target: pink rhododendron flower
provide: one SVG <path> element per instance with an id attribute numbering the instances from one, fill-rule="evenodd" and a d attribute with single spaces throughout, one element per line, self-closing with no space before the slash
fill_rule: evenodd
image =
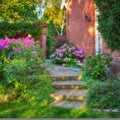
<path id="1" fill-rule="evenodd" d="M 62 57 L 64 55 L 61 53 L 60 52 L 59 57 Z"/>
<path id="2" fill-rule="evenodd" d="M 93 68 L 91 66 L 87 69 L 91 70 Z"/>
<path id="3" fill-rule="evenodd" d="M 56 60 L 61 60 L 61 58 L 56 58 Z"/>
<path id="4" fill-rule="evenodd" d="M 36 57 L 38 54 L 38 52 L 36 51 L 32 51 L 32 55 L 33 53 Z"/>
<path id="5" fill-rule="evenodd" d="M 43 67 L 44 67 L 44 64 L 41 64 L 38 66 Z"/>
<path id="6" fill-rule="evenodd" d="M 73 47 L 72 46 L 71 51 L 73 51 L 77 48 Z"/>
<path id="7" fill-rule="evenodd" d="M 65 48 L 67 44 L 66 43 L 64 44 L 63 45 L 61 48 Z"/>

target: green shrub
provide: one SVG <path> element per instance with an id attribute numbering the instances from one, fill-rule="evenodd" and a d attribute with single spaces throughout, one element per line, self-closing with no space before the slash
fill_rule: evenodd
<path id="1" fill-rule="evenodd" d="M 4 37 L 12 38 L 17 37 L 15 38 L 25 37 L 29 34 L 32 35 L 33 38 L 37 40 L 41 39 L 40 38 L 41 32 L 41 27 L 30 22 L 21 22 L 11 23 L 5 22 L 1 22 L 0 25 L 0 38 L 6 38 Z"/>
<path id="2" fill-rule="evenodd" d="M 120 109 L 120 80 L 112 80 L 105 82 L 101 82 L 93 83 L 93 84 L 89 89 L 89 91 L 87 97 L 87 103 L 88 107 L 92 108 L 101 109 Z"/>
<path id="3" fill-rule="evenodd" d="M 59 48 L 63 45 L 66 44 L 70 44 L 68 40 L 66 39 L 62 39 L 64 40 L 59 40 L 55 42 L 54 50 L 55 49 Z"/>
<path id="4" fill-rule="evenodd" d="M 120 50 L 120 28 L 119 30 L 120 22 L 120 8 L 119 10 L 120 6 L 119 8 L 120 4 L 120 0 L 95 0 L 95 2 L 97 6 L 98 12 L 99 10 L 98 21 L 99 24 L 98 28 L 100 32 L 102 35 L 102 36 L 106 42 L 108 47 L 113 50 Z"/>
<path id="5" fill-rule="evenodd" d="M 4 67 L 5 71 L 4 72 L 6 86 L 7 88 L 11 87 L 15 88 L 11 91 L 5 91 L 7 92 L 11 92 L 15 95 L 17 96 L 22 95 L 23 92 L 24 94 L 24 90 L 28 89 L 30 86 L 32 81 L 34 81 L 38 79 L 38 75 L 40 75 L 44 73 L 45 71 L 45 69 L 43 65 L 43 59 L 42 52 L 40 48 L 36 46 L 36 47 L 29 49 L 25 49 L 20 53 L 16 53 L 14 54 L 14 58 L 12 60 L 8 60 Z M 36 51 L 36 55 L 32 52 L 35 51 Z"/>
<path id="6" fill-rule="evenodd" d="M 4 78 L 3 73 L 4 75 L 4 65 L 6 64 L 7 60 L 8 60 L 6 56 L 6 53 L 3 49 L 2 53 L 0 50 L 0 80 L 3 80 Z"/>
<path id="7" fill-rule="evenodd" d="M 51 53 L 52 54 L 54 47 L 54 39 L 51 35 L 51 37 L 47 36 L 47 42 L 46 55 L 47 58 L 50 58 Z"/>
<path id="8" fill-rule="evenodd" d="M 90 58 L 87 58 L 83 67 L 83 77 L 89 76 L 90 77 L 94 79 L 101 79 L 105 78 L 108 74 L 109 73 L 107 69 L 109 68 L 111 64 L 112 58 L 110 55 L 111 54 L 97 54 L 99 55 L 94 55 Z"/>
<path id="9" fill-rule="evenodd" d="M 46 55 L 47 53 L 47 58 L 49 58 L 51 54 L 52 54 L 54 50 L 55 38 L 55 37 L 57 34 L 55 27 L 55 26 L 52 22 L 52 20 L 49 24 L 49 26 L 47 28 L 47 47 L 46 52 L 47 50 Z M 43 23 L 43 21 L 40 22 Z"/>

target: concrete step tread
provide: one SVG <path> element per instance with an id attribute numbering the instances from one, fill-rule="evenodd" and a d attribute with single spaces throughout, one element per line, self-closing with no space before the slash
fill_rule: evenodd
<path id="1" fill-rule="evenodd" d="M 67 81 L 55 81 L 51 84 L 54 85 L 85 85 L 85 83 L 81 81 L 74 80 L 71 80 Z"/>
<path id="2" fill-rule="evenodd" d="M 85 90 L 76 90 L 72 89 L 74 90 L 68 89 L 59 89 L 57 90 L 53 93 L 50 95 L 55 96 L 59 95 L 68 96 L 75 96 L 73 97 L 78 96 L 85 96 L 87 91 Z"/>
<path id="3" fill-rule="evenodd" d="M 69 75 L 70 74 L 66 75 L 62 74 L 64 75 L 51 75 L 52 79 L 55 81 L 64 81 L 75 80 L 73 79 L 78 80 L 80 79 L 80 76 L 76 75 L 71 75 L 73 74 Z"/>
<path id="4" fill-rule="evenodd" d="M 72 101 L 68 100 L 64 100 L 62 101 L 56 101 L 52 102 L 52 106 L 53 105 L 60 107 L 71 108 L 84 108 L 85 104 L 84 102 L 78 101 Z"/>

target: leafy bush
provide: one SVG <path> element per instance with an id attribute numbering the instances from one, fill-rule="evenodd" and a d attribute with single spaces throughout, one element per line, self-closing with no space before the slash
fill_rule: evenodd
<path id="1" fill-rule="evenodd" d="M 55 42 L 55 46 L 54 47 L 55 49 L 59 48 L 63 45 L 66 44 L 70 44 L 68 40 L 66 39 L 62 39 L 64 40 L 59 40 Z"/>
<path id="2" fill-rule="evenodd" d="M 90 87 L 87 98 L 87 104 L 90 108 L 103 109 L 120 109 L 120 80 L 109 80 L 111 81 L 103 82 L 99 82 L 95 83 Z"/>
<path id="3" fill-rule="evenodd" d="M 95 2 L 97 6 L 97 8 L 99 12 L 98 18 L 99 26 L 98 28 L 100 32 L 102 35 L 102 36 L 106 42 L 108 47 L 113 50 L 120 50 L 120 28 L 119 30 L 120 22 L 120 12 L 119 8 L 120 4 L 120 0 L 95 0 Z"/>
<path id="4" fill-rule="evenodd" d="M 50 58 L 51 58 L 53 63 L 58 64 L 60 64 L 68 66 L 77 66 L 78 65 L 83 61 L 84 55 L 83 49 L 79 47 L 74 47 L 73 45 L 69 45 L 65 44 L 60 47 L 61 48 L 56 49 L 54 53 L 52 54 Z"/>
<path id="5" fill-rule="evenodd" d="M 32 35 L 33 38 L 37 40 L 40 39 L 41 31 L 41 27 L 32 23 L 28 22 L 21 22 L 11 23 L 5 22 L 1 22 L 0 25 L 0 32 L 1 30 L 0 34 L 0 38 L 6 38 L 4 37 L 13 38 L 25 37 L 29 34 Z"/>
<path id="6" fill-rule="evenodd" d="M 47 58 L 50 58 L 50 55 L 53 53 L 54 49 L 55 39 L 54 41 L 56 34 L 57 36 L 57 33 L 55 29 L 55 26 L 52 22 L 52 20 L 49 24 L 49 26 L 47 28 L 47 47 L 46 52 Z M 43 21 L 46 21 L 44 20 L 39 22 L 43 23 Z"/>
<path id="7" fill-rule="evenodd" d="M 47 42 L 46 55 L 47 58 L 50 58 L 51 53 L 52 54 L 54 47 L 54 38 L 52 37 L 47 36 Z"/>
<path id="8" fill-rule="evenodd" d="M 27 38 L 22 39 L 18 38 L 19 39 L 13 39 L 15 38 L 11 39 L 7 38 L 3 39 L 0 39 L 0 76 L 1 76 L 0 78 L 3 79 L 3 73 L 5 69 L 4 68 L 4 63 L 5 65 L 8 60 L 13 58 L 14 56 L 14 54 L 22 52 L 23 49 L 26 48 L 30 47 L 34 47 L 34 40 L 31 38 L 25 37 Z"/>
<path id="9" fill-rule="evenodd" d="M 94 55 L 90 58 L 87 58 L 84 65 L 83 70 L 83 77 L 88 76 L 93 78 L 94 79 L 102 79 L 106 77 L 108 75 L 109 71 L 107 69 L 109 68 L 111 64 L 112 58 L 110 55 L 111 54 L 97 54 L 99 55 Z"/>
<path id="10" fill-rule="evenodd" d="M 0 45 L 2 46 L 4 51 L 6 51 L 6 53 L 5 55 L 7 60 L 6 61 L 3 67 L 4 69 L 3 73 L 4 79 L 5 91 L 7 93 L 13 94 L 17 100 L 18 97 L 19 98 L 24 98 L 30 100 L 33 98 L 41 100 L 46 99 L 50 99 L 49 95 L 49 91 L 50 93 L 52 89 L 51 84 L 51 80 L 47 73 L 45 69 L 43 55 L 42 50 L 36 45 L 35 44 L 34 40 L 30 38 L 18 39 L 8 39 L 8 38 L 4 40 L 0 40 L 2 41 L 1 43 L 5 46 Z M 32 96 L 34 93 L 35 88 L 31 86 L 34 84 L 37 84 L 35 83 L 39 83 L 39 91 L 38 93 L 36 92 L 36 94 L 39 94 L 38 97 Z M 46 95 L 44 95 L 44 90 L 46 93 Z M 6 43 L 7 44 L 4 44 L 2 43 Z M 11 53 L 10 55 L 8 54 Z M 1 50 L 0 52 L 2 52 Z"/>
<path id="11" fill-rule="evenodd" d="M 21 96 L 27 89 L 29 89 L 30 86 L 32 81 L 38 80 L 39 79 L 38 76 L 39 74 L 43 74 L 45 69 L 43 65 L 42 66 L 43 62 L 41 54 L 41 50 L 38 50 L 37 46 L 36 48 L 30 49 L 32 50 L 27 50 L 26 48 L 25 52 L 23 49 L 22 53 L 21 53 L 14 55 L 14 59 L 12 60 L 7 61 L 7 62 L 4 67 L 6 69 L 4 73 L 6 86 L 7 88 L 8 89 L 12 87 L 13 89 L 9 91 L 8 90 L 5 92 L 9 92 L 13 94 L 17 97 Z"/>
<path id="12" fill-rule="evenodd" d="M 35 10 L 36 8 L 36 3 L 37 5 L 36 1 L 32 0 L 27 1 L 25 0 L 20 1 L 22 0 L 14 0 L 16 1 L 12 0 L 0 0 L 0 19 L 4 21 L 5 20 L 12 22 L 14 21 L 16 22 L 17 20 L 17 22 L 22 20 L 23 22 L 26 21 L 31 21 L 38 18 L 37 17 Z"/>

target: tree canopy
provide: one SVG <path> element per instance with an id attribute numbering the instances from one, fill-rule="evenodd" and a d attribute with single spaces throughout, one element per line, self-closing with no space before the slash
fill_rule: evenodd
<path id="1" fill-rule="evenodd" d="M 20 21 L 22 20 L 29 21 L 34 19 L 37 18 L 35 10 L 36 8 L 36 0 L 2 0 L 2 4 L 0 4 L 0 19 L 7 21 L 13 22 L 16 21 Z"/>
<path id="2" fill-rule="evenodd" d="M 66 18 L 65 20 L 66 16 L 65 18 L 65 12 L 62 10 L 61 9 L 62 0 L 44 0 L 46 1 L 43 0 L 40 4 L 40 5 L 44 5 L 45 6 L 44 9 L 44 14 L 42 18 L 43 20 L 49 23 L 52 21 L 55 26 L 55 28 L 57 32 L 58 35 L 63 35 L 66 23 Z"/>
<path id="3" fill-rule="evenodd" d="M 120 0 L 95 0 L 97 7 L 98 12 L 99 10 L 98 20 L 99 26 L 98 28 L 106 42 L 109 49 L 110 48 L 112 50 L 120 50 Z"/>

